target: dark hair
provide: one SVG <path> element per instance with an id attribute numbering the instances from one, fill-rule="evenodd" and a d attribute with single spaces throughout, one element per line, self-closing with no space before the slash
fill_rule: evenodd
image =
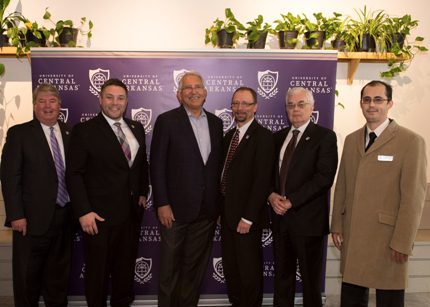
<path id="1" fill-rule="evenodd" d="M 126 96 L 128 96 L 128 90 L 126 85 L 120 80 L 115 78 L 111 78 L 111 79 L 106 80 L 102 86 L 101 87 L 100 95 L 102 95 L 106 87 L 111 86 L 117 86 L 122 87 L 125 91 L 126 92 Z"/>
<path id="2" fill-rule="evenodd" d="M 393 91 L 392 86 L 382 81 L 378 80 L 373 80 L 366 84 L 362 89 L 360 95 L 360 101 L 363 97 L 363 94 L 366 87 L 371 86 L 369 87 L 374 87 L 380 85 L 384 86 L 385 88 L 385 94 L 387 97 L 388 101 L 391 101 L 392 99 L 392 93 Z"/>
<path id="3" fill-rule="evenodd" d="M 234 92 L 232 96 L 232 101 L 235 94 L 240 91 L 247 91 L 251 93 L 253 99 L 253 103 L 257 104 L 257 94 L 255 90 L 249 87 L 243 86 L 238 88 L 237 88 Z"/>
<path id="4" fill-rule="evenodd" d="M 54 85 L 46 83 L 41 83 L 43 84 L 38 85 L 34 91 L 33 94 L 33 104 L 37 103 L 36 102 L 36 99 L 39 93 L 42 92 L 48 92 L 57 98 L 59 103 L 61 104 L 61 98 L 58 90 Z"/>

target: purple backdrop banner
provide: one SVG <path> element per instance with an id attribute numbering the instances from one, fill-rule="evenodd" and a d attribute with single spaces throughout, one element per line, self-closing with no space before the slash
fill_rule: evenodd
<path id="1" fill-rule="evenodd" d="M 59 89 L 62 99 L 61 118 L 71 125 L 88 120 L 99 112 L 98 97 L 101 85 L 107 78 L 120 78 L 129 88 L 129 103 L 126 116 L 141 122 L 145 127 L 148 150 L 151 141 L 153 125 L 159 114 L 178 106 L 176 95 L 178 81 L 185 71 L 196 70 L 203 75 L 208 92 L 205 108 L 220 117 L 224 123 L 224 131 L 230 130 L 234 124 L 230 107 L 231 96 L 235 89 L 241 86 L 250 86 L 258 92 L 258 110 L 256 118 L 261 124 L 274 132 L 289 125 L 285 112 L 285 94 L 290 87 L 303 86 L 313 91 L 316 102 L 312 120 L 325 127 L 332 128 L 333 122 L 337 56 L 336 51 L 229 50 L 203 51 L 139 52 L 114 52 L 79 50 L 35 48 L 31 54 L 32 80 L 34 88 L 41 83 L 52 83 Z M 149 204 L 141 230 L 139 253 L 136 263 L 135 276 L 136 295 L 157 295 L 160 232 L 150 196 Z M 201 294 L 213 295 L 226 293 L 221 257 L 219 228 L 217 228 L 214 240 L 214 247 Z M 78 233 L 75 238 L 75 246 L 72 270 L 70 295 L 83 295 L 83 279 L 85 270 L 81 241 L 81 237 Z M 272 255 L 272 233 L 266 230 L 261 241 L 264 248 L 264 275 L 265 279 L 264 292 L 268 294 L 273 293 L 274 265 Z M 298 284 L 297 291 L 301 292 L 300 277 L 299 272 L 296 277 Z"/>

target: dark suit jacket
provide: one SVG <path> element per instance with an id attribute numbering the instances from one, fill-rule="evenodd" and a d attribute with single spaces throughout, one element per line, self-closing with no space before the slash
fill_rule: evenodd
<path id="1" fill-rule="evenodd" d="M 287 230 L 296 235 L 304 235 L 311 236 L 329 234 L 329 192 L 333 182 L 337 167 L 338 160 L 336 135 L 333 131 L 310 122 L 297 144 L 289 168 L 285 188 L 287 198 L 290 199 L 293 206 L 284 216 L 274 215 L 274 225 L 282 230 Z M 290 128 L 288 128 L 275 133 L 276 156 L 279 162 L 279 155 L 281 148 Z M 277 192 L 279 192 L 279 166 L 277 163 L 275 173 Z"/>
<path id="2" fill-rule="evenodd" d="M 151 146 L 150 163 L 154 205 L 157 207 L 169 204 L 172 208 L 176 221 L 185 222 L 191 222 L 197 218 L 203 205 L 208 216 L 215 218 L 219 212 L 219 177 L 221 166 L 223 128 L 221 119 L 206 111 L 211 141 L 211 152 L 205 165 L 202 159 L 194 133 L 186 111 L 182 105 L 158 116 L 154 128 Z"/>
<path id="3" fill-rule="evenodd" d="M 223 210 L 223 217 L 231 229 L 235 230 L 241 218 L 244 218 L 253 222 L 253 227 L 263 228 L 268 226 L 267 205 L 267 199 L 270 190 L 271 178 L 273 171 L 275 153 L 274 142 L 272 133 L 268 130 L 264 128 L 254 119 L 239 144 L 229 168 L 226 188 L 226 192 Z M 224 164 L 229 150 L 229 146 L 234 133 L 236 129 L 232 129 L 226 135 L 224 139 Z"/>
<path id="4" fill-rule="evenodd" d="M 117 225 L 125 221 L 130 215 L 134 216 L 143 214 L 143 209 L 138 204 L 138 196 L 146 196 L 148 192 L 148 170 L 145 141 L 145 132 L 143 127 L 140 123 L 124 118 L 139 144 L 139 148 L 132 167 L 130 167 L 119 142 L 114 132 L 100 112 L 96 117 L 86 122 L 78 124 L 74 127 L 70 143 L 68 165 L 66 173 L 67 184 L 74 213 L 78 218 L 93 211 L 106 220 L 106 225 Z"/>
<path id="5" fill-rule="evenodd" d="M 27 218 L 27 230 L 30 235 L 43 235 L 48 229 L 53 217 L 56 205 L 57 189 L 58 181 L 53 157 L 47 140 L 42 127 L 38 120 L 35 119 L 25 123 L 11 127 L 8 131 L 7 139 L 3 149 L 1 164 L 1 179 L 6 211 L 6 217 L 5 226 L 10 226 L 11 221 L 23 218 Z M 70 129 L 63 122 L 58 122 L 61 130 L 65 153 L 67 153 L 70 133 Z"/>

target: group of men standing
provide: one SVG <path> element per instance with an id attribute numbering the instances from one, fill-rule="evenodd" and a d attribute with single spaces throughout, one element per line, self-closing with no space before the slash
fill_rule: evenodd
<path id="1" fill-rule="evenodd" d="M 311 118 L 315 103 L 312 92 L 304 88 L 292 88 L 287 92 L 285 105 L 290 127 L 273 134 L 258 123 L 255 117 L 258 108 L 257 93 L 250 87 L 240 87 L 233 94 L 230 105 L 237 125 L 223 137 L 223 121 L 203 108 L 207 94 L 202 76 L 196 72 L 188 72 L 180 80 L 177 95 L 180 106 L 158 116 L 154 126 L 149 167 L 146 155 L 145 133 L 141 124 L 124 117 L 128 99 L 127 87 L 118 79 L 107 80 L 102 87 L 99 100 L 101 112 L 93 119 L 75 126 L 72 131 L 58 120 L 61 99 L 55 87 L 44 83 L 36 88 L 33 101 L 35 117 L 32 121 L 10 128 L 2 155 L 1 178 L 7 216 L 6 223 L 13 228 L 13 263 L 15 306 L 36 306 L 41 294 L 47 306 L 66 306 L 74 220 L 72 214 L 77 218 L 83 232 L 85 264 L 85 293 L 88 306 L 105 306 L 110 288 L 110 306 L 128 306 L 134 301 L 133 278 L 140 229 L 150 177 L 153 190 L 153 200 L 160 223 L 161 243 L 158 304 L 163 307 L 193 307 L 198 305 L 200 287 L 208 264 L 217 220 L 220 215 L 222 256 L 229 300 L 235 307 L 262 307 L 263 289 L 263 264 L 261 240 L 263 229 L 271 227 L 273 232 L 275 269 L 274 306 L 294 306 L 297 264 L 303 284 L 303 305 L 311 307 L 322 306 L 321 297 L 325 237 L 329 232 L 329 194 L 338 166 L 336 133 L 312 122 Z M 377 288 L 378 306 L 402 306 L 408 257 L 411 252 L 424 201 L 426 178 L 425 144 L 422 138 L 388 118 L 387 113 L 393 104 L 391 86 L 380 81 L 372 81 L 362 89 L 360 101 L 366 125 L 346 138 L 335 194 L 331 231 L 334 243 L 341 251 L 343 280 L 341 298 L 342 306 L 367 306 L 368 287 Z"/>

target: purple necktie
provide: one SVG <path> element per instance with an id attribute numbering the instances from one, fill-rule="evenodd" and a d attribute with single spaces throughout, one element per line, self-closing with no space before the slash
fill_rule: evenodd
<path id="1" fill-rule="evenodd" d="M 234 155 L 239 143 L 239 129 L 236 129 L 231 141 L 230 146 L 227 157 L 225 163 L 221 181 L 221 193 L 225 196 L 227 181 L 229 166 L 234 156 Z"/>
<path id="2" fill-rule="evenodd" d="M 119 122 L 115 122 L 114 124 L 116 127 L 117 128 L 116 135 L 121 146 L 123 152 L 128 161 L 129 165 L 131 164 L 131 152 L 129 144 L 123 131 L 121 127 L 121 123 Z"/>
<path id="3" fill-rule="evenodd" d="M 61 206 L 65 206 L 69 199 L 69 196 L 66 188 L 65 181 L 65 167 L 58 142 L 54 131 L 54 127 L 50 127 L 50 139 L 56 171 L 58 180 L 57 200 L 57 204 Z"/>

